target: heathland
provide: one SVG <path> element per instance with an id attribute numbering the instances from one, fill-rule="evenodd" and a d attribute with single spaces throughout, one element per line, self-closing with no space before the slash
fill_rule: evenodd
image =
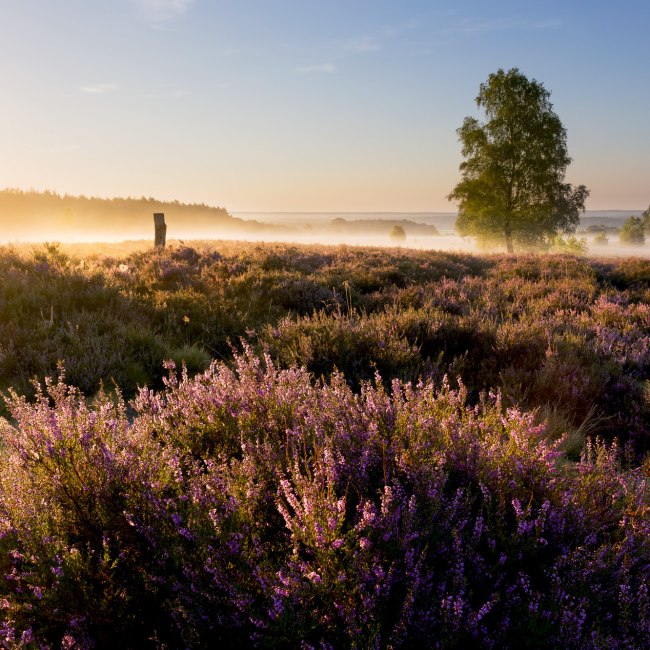
<path id="1" fill-rule="evenodd" d="M 0 474 L 0 643 L 7 647 L 204 647 L 217 644 L 268 647 L 328 647 L 643 648 L 650 636 L 650 522 L 648 488 L 650 437 L 650 259 L 588 259 L 569 255 L 478 255 L 395 249 L 174 241 L 164 250 L 122 245 L 101 249 L 56 245 L 0 249 L 0 382 L 4 396 Z"/>

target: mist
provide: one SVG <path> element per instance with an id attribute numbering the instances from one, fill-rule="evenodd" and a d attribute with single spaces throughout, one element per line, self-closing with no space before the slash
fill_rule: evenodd
<path id="1" fill-rule="evenodd" d="M 159 201 L 153 198 L 104 198 L 61 195 L 51 192 L 24 191 L 10 189 L 0 191 L 0 244 L 27 244 L 47 241 L 71 244 L 98 243 L 116 243 L 130 241 L 154 242 L 153 212 L 164 212 L 167 226 L 167 239 L 186 243 L 193 240 L 256 242 L 363 246 L 468 252 L 474 253 L 505 252 L 504 248 L 487 249 L 477 245 L 474 239 L 460 237 L 455 230 L 456 212 L 401 213 L 325 212 L 239 212 L 232 214 L 222 207 Z M 591 211 L 584 214 L 575 237 L 586 242 L 588 255 L 597 257 L 650 256 L 650 245 L 631 246 L 620 242 L 617 231 L 629 216 L 638 216 L 642 211 Z M 607 237 L 606 243 L 597 243 L 596 228 L 604 229 Z"/>

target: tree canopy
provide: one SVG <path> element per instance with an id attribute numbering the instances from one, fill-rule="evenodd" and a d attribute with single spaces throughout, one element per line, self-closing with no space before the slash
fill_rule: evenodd
<path id="1" fill-rule="evenodd" d="M 402 242 L 406 240 L 406 233 L 403 227 L 398 224 L 394 224 L 391 229 L 390 234 L 391 239 L 398 242 Z"/>
<path id="2" fill-rule="evenodd" d="M 643 218 L 639 217 L 630 216 L 623 225 L 619 234 L 619 238 L 622 243 L 635 245 L 639 245 L 645 243 L 645 231 Z"/>
<path id="3" fill-rule="evenodd" d="M 473 117 L 466 117 L 458 132 L 464 159 L 460 166 L 462 178 L 447 198 L 458 201 L 459 214 L 456 226 L 461 235 L 475 236 L 485 242 L 503 242 L 509 253 L 514 252 L 514 242 L 526 246 L 545 246 L 557 233 L 574 231 L 589 192 L 584 185 L 574 187 L 564 181 L 566 170 L 571 160 L 567 152 L 566 131 L 549 100 L 550 94 L 541 83 L 531 80 L 514 68 L 506 72 L 501 69 L 489 76 L 487 82 L 481 84 L 475 104 L 485 112 L 485 123 Z"/>
<path id="4" fill-rule="evenodd" d="M 644 229 L 647 233 L 650 233 L 650 204 L 649 206 L 642 214 L 641 218 L 643 223 Z"/>

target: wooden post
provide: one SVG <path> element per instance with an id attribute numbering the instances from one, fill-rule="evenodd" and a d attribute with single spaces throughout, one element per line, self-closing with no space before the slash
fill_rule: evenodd
<path id="1" fill-rule="evenodd" d="M 164 213 L 154 213 L 155 235 L 155 247 L 165 247 L 166 237 L 166 233 L 167 227 L 164 220 Z"/>

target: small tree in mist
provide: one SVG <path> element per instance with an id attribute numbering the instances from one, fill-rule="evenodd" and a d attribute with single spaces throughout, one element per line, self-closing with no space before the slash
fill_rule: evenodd
<path id="1" fill-rule="evenodd" d="M 406 233 L 403 227 L 398 224 L 394 224 L 391 229 L 390 234 L 391 239 L 397 242 L 404 242 L 406 239 Z"/>
<path id="2" fill-rule="evenodd" d="M 607 235 L 602 230 L 595 235 L 593 242 L 596 245 L 603 246 L 608 244 L 609 242 Z"/>
<path id="3" fill-rule="evenodd" d="M 462 179 L 447 198 L 459 202 L 459 214 L 456 226 L 460 234 L 474 236 L 484 242 L 504 242 L 509 253 L 513 253 L 515 242 L 527 246 L 550 245 L 557 233 L 570 233 L 574 231 L 589 192 L 584 185 L 574 187 L 563 180 L 571 159 L 567 154 L 566 131 L 549 100 L 550 94 L 542 84 L 528 78 L 514 68 L 506 72 L 500 69 L 481 85 L 475 104 L 486 113 L 486 122 L 481 122 L 473 117 L 466 117 L 458 132 L 465 160 L 460 165 Z"/>
<path id="4" fill-rule="evenodd" d="M 645 235 L 644 220 L 640 217 L 630 216 L 624 224 L 619 234 L 619 238 L 622 243 L 633 245 L 642 245 L 645 241 Z"/>

